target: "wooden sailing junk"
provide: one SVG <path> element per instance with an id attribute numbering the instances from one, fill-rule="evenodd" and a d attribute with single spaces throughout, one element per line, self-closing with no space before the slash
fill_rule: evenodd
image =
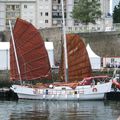
<path id="1" fill-rule="evenodd" d="M 60 69 L 60 77 L 63 82 L 59 83 L 46 84 L 42 84 L 40 83 L 35 86 L 25 85 L 21 82 L 21 85 L 12 85 L 11 90 L 18 94 L 18 98 L 22 99 L 26 99 L 57 100 L 87 100 L 104 99 L 104 97 L 105 93 L 110 92 L 112 82 L 110 81 L 105 82 L 97 85 L 98 84 L 93 84 L 93 79 L 95 78 L 88 79 L 89 83 L 90 84 L 86 84 L 87 79 L 84 79 L 81 84 L 81 80 L 85 77 L 87 77 L 91 76 L 91 68 L 88 56 L 85 48 L 86 48 L 83 41 L 82 41 L 78 35 L 73 35 L 69 34 L 66 36 L 67 40 L 66 39 L 67 46 L 68 68 L 69 82 L 64 81 L 65 77 L 64 70 L 64 58 L 63 56 L 62 61 Z M 42 80 L 45 79 L 52 80 L 51 77 L 51 70 L 47 52 L 45 48 L 44 42 L 37 29 L 31 24 L 23 20 L 19 19 L 17 19 L 13 32 L 13 36 L 10 42 L 11 42 L 10 49 L 10 66 L 11 64 L 10 76 L 11 80 L 17 81 L 21 79 L 21 81 Z"/>

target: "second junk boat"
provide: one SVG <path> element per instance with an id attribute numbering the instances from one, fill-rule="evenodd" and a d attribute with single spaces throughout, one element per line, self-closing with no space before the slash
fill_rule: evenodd
<path id="1" fill-rule="evenodd" d="M 104 99 L 104 97 L 105 93 L 110 92 L 112 83 L 113 82 L 109 81 L 103 83 L 97 84 L 93 82 L 93 78 L 94 80 L 97 78 L 91 77 L 91 68 L 88 56 L 84 42 L 82 41 L 78 35 L 76 35 L 70 34 L 66 35 L 67 50 L 68 64 L 68 70 L 69 82 L 64 81 L 65 77 L 64 70 L 65 72 L 64 63 L 64 55 L 61 56 L 63 56 L 62 63 L 61 63 L 59 76 L 60 76 L 62 82 L 57 83 L 43 84 L 40 83 L 33 86 L 34 85 L 27 85 L 23 84 L 23 81 L 37 81 L 45 79 L 52 80 L 51 71 L 48 55 L 47 52 L 45 48 L 44 42 L 38 30 L 30 23 L 24 20 L 18 18 L 14 27 L 12 37 L 10 41 L 10 79 L 16 81 L 20 80 L 21 85 L 12 85 L 11 90 L 12 90 L 16 93 L 17 93 L 19 99 L 30 99 L 51 100 L 89 100 Z M 101 77 L 105 79 L 107 78 L 105 77 Z M 85 78 L 88 77 L 90 78 Z"/>

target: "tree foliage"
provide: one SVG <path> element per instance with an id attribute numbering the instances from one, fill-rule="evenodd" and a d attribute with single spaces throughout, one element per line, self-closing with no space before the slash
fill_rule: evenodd
<path id="1" fill-rule="evenodd" d="M 114 7 L 113 14 L 113 23 L 120 23 L 120 1 L 119 4 Z"/>
<path id="2" fill-rule="evenodd" d="M 100 0 L 75 0 L 75 2 L 72 13 L 72 18 L 79 21 L 79 22 L 84 23 L 87 25 L 89 23 L 94 23 L 95 25 L 96 20 L 100 18 L 102 13 L 101 14 L 100 5 L 101 5 L 99 1 Z"/>

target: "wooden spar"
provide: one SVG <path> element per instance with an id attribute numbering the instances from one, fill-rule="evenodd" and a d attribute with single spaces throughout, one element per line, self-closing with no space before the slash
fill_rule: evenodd
<path id="1" fill-rule="evenodd" d="M 22 85 L 22 81 L 21 76 L 19 64 L 17 54 L 15 44 L 13 34 L 11 23 L 10 19 L 9 22 L 9 23 L 11 34 L 13 47 L 15 55 L 16 64 L 17 64 L 18 73 L 20 81 L 21 86 Z"/>
<path id="2" fill-rule="evenodd" d="M 66 38 L 66 32 L 65 25 L 64 12 L 64 5 L 63 0 L 61 0 L 62 6 L 62 15 L 63 23 L 62 21 L 63 25 L 63 32 L 64 46 L 64 55 L 65 63 L 64 61 L 65 67 L 65 82 L 68 82 L 68 64 L 67 51 Z"/>

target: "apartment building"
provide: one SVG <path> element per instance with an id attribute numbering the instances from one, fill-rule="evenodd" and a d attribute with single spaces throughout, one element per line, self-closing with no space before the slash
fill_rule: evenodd
<path id="1" fill-rule="evenodd" d="M 35 16 L 36 9 L 35 11 L 36 7 L 36 1 L 34 0 L 28 0 L 30 1 L 26 0 L 1 0 L 0 3 L 0 30 L 5 30 L 9 29 L 9 20 L 10 20 L 12 25 L 14 25 L 16 20 L 16 18 L 22 18 L 30 22 L 35 25 L 37 24 L 35 22 L 36 18 L 36 14 Z"/>
<path id="2" fill-rule="evenodd" d="M 52 25 L 55 26 L 61 26 L 62 14 L 61 1 L 62 0 L 53 0 L 52 7 L 52 17 L 53 21 L 52 19 Z"/>
<path id="3" fill-rule="evenodd" d="M 51 27 L 61 26 L 62 24 L 62 15 L 61 0 L 0 0 L 0 31 L 6 30 L 9 29 L 9 25 L 8 21 L 11 20 L 13 26 L 15 22 L 15 21 L 17 17 L 24 19 L 30 22 L 38 28 Z M 72 19 L 71 14 L 74 4 L 75 1 L 73 0 L 64 0 L 65 21 L 65 22 L 68 27 L 81 25 L 76 22 L 76 21 Z M 105 18 L 110 10 L 110 0 L 100 0 L 101 4 L 101 11 L 102 9 L 103 17 L 101 18 Z M 101 27 L 101 24 L 104 24 L 102 23 L 105 19 L 101 21 L 98 21 L 96 25 Z"/>
<path id="4" fill-rule="evenodd" d="M 0 31 L 6 30 L 9 29 L 9 23 L 8 21 L 10 20 L 13 26 L 15 24 L 16 18 L 21 18 L 30 22 L 38 28 L 45 27 L 51 27 L 52 25 L 52 14 L 51 9 L 52 11 L 51 6 L 52 8 L 51 0 L 1 0 L 0 3 Z"/>
<path id="5" fill-rule="evenodd" d="M 51 27 L 52 25 L 52 0 L 36 0 L 36 10 L 35 15 L 36 13 L 36 22 L 37 28 Z"/>
<path id="6" fill-rule="evenodd" d="M 97 21 L 96 20 L 96 25 L 90 24 L 89 26 L 92 28 L 90 29 L 102 30 L 106 30 L 106 28 L 110 30 L 112 25 L 112 17 L 110 15 L 110 4 L 111 0 L 100 0 L 102 15 L 102 19 L 101 19 Z M 72 16 L 71 18 L 71 13 L 75 3 L 75 0 L 64 0 L 65 17 L 66 25 L 68 29 L 71 29 L 72 27 L 76 29 L 78 27 L 84 28 L 83 27 L 83 25 L 79 23 L 77 22 L 79 21 L 73 20 Z M 62 16 L 61 9 L 61 0 L 53 0 L 52 17 L 53 22 L 52 27 L 53 25 L 57 25 L 57 26 L 61 24 L 62 17 L 61 14 Z"/>
<path id="7" fill-rule="evenodd" d="M 110 13 L 110 4 L 111 0 L 100 0 L 101 5 L 102 17 L 108 17 Z"/>

